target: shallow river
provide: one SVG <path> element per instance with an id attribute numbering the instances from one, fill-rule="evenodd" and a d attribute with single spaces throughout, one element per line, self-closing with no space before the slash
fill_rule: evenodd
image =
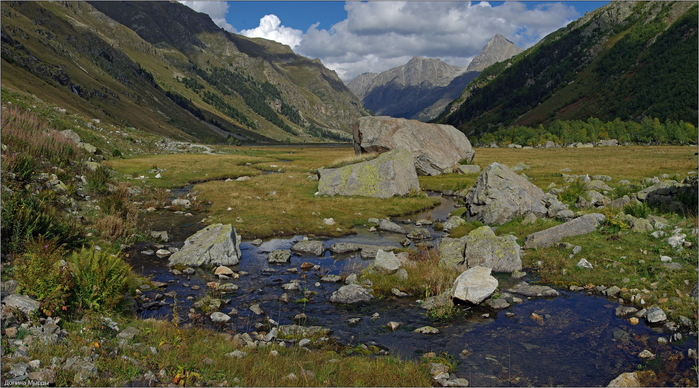
<path id="1" fill-rule="evenodd" d="M 330 337 L 344 344 L 373 344 L 403 358 L 420 358 L 425 352 L 447 353 L 459 362 L 454 373 L 469 380 L 471 386 L 605 386 L 620 373 L 634 371 L 643 363 L 637 354 L 647 348 L 661 359 L 644 366 L 656 371 L 658 385 L 675 385 L 688 376 L 696 385 L 696 372 L 692 369 L 694 361 L 686 357 L 688 348 L 697 348 L 696 336 L 689 336 L 683 331 L 684 341 L 659 345 L 657 339 L 664 335 L 660 327 L 648 327 L 643 320 L 635 326 L 613 314 L 617 301 L 594 295 L 560 289 L 561 296 L 554 298 L 532 298 L 498 311 L 479 306 L 471 308 L 460 306 L 464 312 L 446 323 L 431 322 L 416 302 L 419 296 L 378 300 L 356 306 L 336 305 L 328 302 L 330 295 L 341 286 L 337 283 L 322 283 L 316 288 L 322 274 L 346 275 L 371 264 L 371 260 L 362 260 L 357 253 L 332 256 L 328 250 L 323 257 L 293 254 L 289 264 L 273 265 L 267 264 L 267 254 L 276 249 L 288 249 L 302 237 L 268 239 L 259 248 L 246 241 L 241 244 L 242 260 L 232 270 L 248 272 L 237 280 L 227 280 L 239 286 L 239 290 L 225 297 L 231 300 L 221 311 L 227 314 L 233 307 L 240 313 L 225 327 L 210 327 L 231 332 L 252 332 L 254 323 L 263 321 L 247 308 L 257 302 L 266 315 L 283 325 L 291 323 L 295 314 L 306 313 L 309 325 L 318 325 L 332 330 Z M 156 243 L 138 243 L 130 253 L 130 263 L 136 271 L 157 281 L 168 283 L 167 287 L 145 292 L 153 300 L 156 294 L 176 292 L 179 316 L 186 318 L 192 303 L 206 295 L 206 282 L 217 281 L 210 270 L 199 269 L 193 276 L 175 276 L 168 272 L 167 259 L 143 255 L 141 251 L 154 248 Z M 186 238 L 205 226 L 199 222 L 206 214 L 189 217 L 167 213 L 146 216 L 152 230 L 167 230 L 170 236 L 168 246 L 181 247 Z M 356 235 L 323 239 L 326 247 L 338 242 L 352 242 L 379 245 L 400 245 L 403 234 L 369 232 L 367 227 L 355 228 Z M 457 204 L 451 198 L 443 197 L 441 206 L 417 215 L 393 220 L 411 231 L 415 220 L 429 216 L 434 220 L 445 220 Z M 289 291 L 290 304 L 280 303 L 279 298 L 284 291 L 280 285 L 299 278 L 303 290 L 316 291 L 308 303 L 293 303 L 303 297 L 302 291 Z M 172 317 L 172 298 L 164 297 L 164 305 L 140 312 L 142 317 Z M 503 290 L 519 282 L 506 274 L 495 274 Z M 438 327 L 441 333 L 432 335 L 413 333 L 414 329 L 426 325 Z M 320 265 L 320 270 L 301 271 L 300 266 L 304 261 Z M 400 322 L 401 326 L 394 333 L 385 326 L 390 321 Z M 432 242 L 437 243 L 442 234 L 428 227 L 434 238 Z M 537 281 L 535 272 L 522 279 L 530 282 Z M 360 322 L 352 327 L 348 323 L 349 318 L 361 318 Z M 531 319 L 534 312 L 544 317 L 543 321 Z M 288 268 L 299 269 L 298 273 L 287 273 Z M 505 316 L 506 311 L 515 314 L 510 318 Z M 371 319 L 374 312 L 379 314 L 378 319 Z"/>

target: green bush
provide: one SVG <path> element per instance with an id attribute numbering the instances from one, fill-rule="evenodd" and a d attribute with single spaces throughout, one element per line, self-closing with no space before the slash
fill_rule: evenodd
<path id="1" fill-rule="evenodd" d="M 649 215 L 650 209 L 647 204 L 643 203 L 632 203 L 625 206 L 624 209 L 624 213 L 633 216 L 637 218 L 645 218 Z"/>
<path id="2" fill-rule="evenodd" d="M 115 309 L 121 301 L 124 294 L 127 290 L 128 279 L 131 275 L 131 267 L 124 262 L 120 256 L 107 250 L 99 251 L 94 248 L 87 249 L 83 247 L 80 251 L 74 251 L 69 261 L 74 283 L 72 300 L 73 304 L 78 310 L 88 310 L 102 311 Z"/>
<path id="3" fill-rule="evenodd" d="M 108 169 L 104 166 L 100 166 L 93 171 L 89 171 L 86 176 L 87 184 L 88 188 L 93 191 L 99 193 L 104 193 L 108 191 L 106 186 L 110 179 L 110 173 Z"/>
<path id="4" fill-rule="evenodd" d="M 112 156 L 115 157 L 123 158 L 123 156 L 122 152 L 118 149 L 114 149 L 112 152 Z"/>
<path id="5" fill-rule="evenodd" d="M 574 182 L 570 183 L 564 190 L 564 191 L 559 194 L 559 200 L 564 203 L 570 204 L 574 204 L 576 201 L 578 196 L 582 196 L 585 192 L 584 188 L 585 184 L 579 179 Z"/>
<path id="6" fill-rule="evenodd" d="M 23 292 L 36 298 L 40 303 L 41 310 L 45 315 L 50 316 L 66 311 L 73 283 L 72 277 L 67 267 L 61 263 L 65 251 L 59 246 L 55 240 L 50 241 L 40 237 L 27 243 L 27 252 L 23 255 L 17 257 L 14 262 L 14 277 Z"/>

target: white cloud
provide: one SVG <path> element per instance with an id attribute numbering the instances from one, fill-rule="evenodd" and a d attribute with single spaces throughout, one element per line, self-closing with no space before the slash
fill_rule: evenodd
<path id="1" fill-rule="evenodd" d="M 303 33 L 302 31 L 281 25 L 280 19 L 275 14 L 269 14 L 260 19 L 260 25 L 253 29 L 243 30 L 239 33 L 248 37 L 258 37 L 273 40 L 283 44 L 288 45 L 293 49 L 301 43 Z"/>
<path id="2" fill-rule="evenodd" d="M 439 58 L 453 65 L 466 66 L 480 51 L 490 38 L 499 33 L 523 48 L 530 47 L 546 35 L 565 25 L 579 16 L 573 7 L 562 3 L 540 4 L 531 9 L 521 2 L 508 2 L 494 7 L 486 2 L 475 4 L 468 2 L 398 2 L 379 1 L 375 2 L 347 2 L 344 7 L 348 14 L 347 19 L 336 24 L 329 30 L 319 29 L 317 24 L 310 27 L 299 39 L 295 51 L 302 55 L 319 59 L 328 67 L 336 71 L 343 80 L 349 80 L 364 72 L 381 72 L 406 63 L 413 56 Z"/>
<path id="3" fill-rule="evenodd" d="M 208 14 L 216 25 L 230 32 L 237 32 L 233 26 L 226 21 L 226 15 L 228 11 L 228 3 L 225 1 L 179 1 L 183 4 L 196 11 Z"/>

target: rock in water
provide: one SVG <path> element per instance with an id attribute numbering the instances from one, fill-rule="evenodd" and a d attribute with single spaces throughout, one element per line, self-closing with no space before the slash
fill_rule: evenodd
<path id="1" fill-rule="evenodd" d="M 330 302 L 335 303 L 339 303 L 350 304 L 369 301 L 374 298 L 370 291 L 356 284 L 352 284 L 341 287 L 331 295 Z"/>
<path id="2" fill-rule="evenodd" d="M 492 270 L 488 268 L 478 266 L 465 271 L 455 280 L 451 295 L 455 298 L 475 304 L 479 304 L 494 292 L 498 285 L 497 279 L 490 275 Z"/>
<path id="3" fill-rule="evenodd" d="M 471 231 L 466 237 L 466 246 L 464 254 L 465 260 L 468 267 L 480 266 L 490 268 L 496 272 L 511 272 L 522 269 L 522 264 L 520 256 L 520 248 L 516 241 L 516 237 L 511 235 L 500 237 L 496 236 L 492 229 L 488 226 L 484 226 Z"/>
<path id="4" fill-rule="evenodd" d="M 355 153 L 384 152 L 400 148 L 408 150 L 412 156 L 418 175 L 439 175 L 446 172 L 450 172 L 463 158 L 470 162 L 473 158 L 475 153 L 467 137 L 453 126 L 423 123 L 418 121 L 383 116 L 375 117 L 370 116 L 361 118 L 353 125 L 353 133 Z"/>
<path id="5" fill-rule="evenodd" d="M 322 241 L 299 241 L 291 247 L 292 251 L 308 253 L 311 253 L 317 256 L 321 256 L 325 251 L 326 247 Z"/>
<path id="6" fill-rule="evenodd" d="M 524 243 L 524 248 L 531 249 L 529 248 L 547 247 L 562 240 L 563 238 L 586 234 L 590 233 L 596 230 L 598 225 L 606 220 L 606 215 L 599 213 L 592 213 L 572 220 L 560 225 L 537 232 L 531 234 L 526 237 Z"/>
<path id="7" fill-rule="evenodd" d="M 501 225 L 515 218 L 527 213 L 532 213 L 542 219 L 547 213 L 547 209 L 542 202 L 544 198 L 544 192 L 540 189 L 522 177 L 518 175 L 506 166 L 498 163 L 494 163 L 485 168 L 468 194 L 464 199 L 468 210 L 465 214 L 467 221 L 477 220 L 485 224 L 496 224 Z"/>
<path id="8" fill-rule="evenodd" d="M 372 267 L 373 270 L 381 274 L 387 275 L 392 274 L 398 271 L 401 267 L 401 263 L 396 257 L 394 253 L 390 251 L 386 252 L 380 249 L 377 252 L 376 258 Z"/>
<path id="9" fill-rule="evenodd" d="M 419 183 L 410 152 L 403 149 L 398 149 L 385 153 L 372 160 L 334 169 L 323 169 L 317 170 L 320 176 L 318 190 L 319 195 L 336 195 L 387 198 L 395 196 L 405 196 L 413 192 L 419 192 Z"/>
<path id="10" fill-rule="evenodd" d="M 240 261 L 241 253 L 239 246 L 241 238 L 230 224 L 225 225 L 221 224 L 212 224 L 186 239 L 184 245 L 179 251 L 172 254 L 169 259 L 169 267 L 179 263 L 187 266 L 218 265 L 232 266 L 237 264 Z"/>

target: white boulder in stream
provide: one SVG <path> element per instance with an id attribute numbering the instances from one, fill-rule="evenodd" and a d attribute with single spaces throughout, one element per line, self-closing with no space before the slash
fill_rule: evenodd
<path id="1" fill-rule="evenodd" d="M 371 291 L 359 285 L 355 284 L 351 284 L 349 285 L 343 286 L 333 293 L 330 298 L 330 302 L 335 303 L 351 304 L 369 301 L 375 297 L 371 293 Z"/>
<path id="2" fill-rule="evenodd" d="M 373 271 L 385 275 L 387 275 L 395 273 L 402 267 L 401 263 L 396 256 L 391 250 L 387 252 L 379 249 L 372 267 Z"/>
<path id="3" fill-rule="evenodd" d="M 322 241 L 312 240 L 303 240 L 305 241 L 300 241 L 296 243 L 291 247 L 291 251 L 306 253 L 311 253 L 317 256 L 321 256 L 325 251 L 326 247 Z"/>
<path id="4" fill-rule="evenodd" d="M 454 298 L 474 304 L 479 304 L 489 297 L 496 289 L 498 285 L 498 280 L 491 275 L 491 268 L 477 266 L 464 271 L 455 281 L 450 295 Z"/>
<path id="5" fill-rule="evenodd" d="M 169 259 L 169 267 L 179 263 L 191 267 L 196 267 L 206 265 L 221 265 L 230 266 L 238 264 L 241 256 L 241 252 L 239 246 L 241 238 L 230 224 L 225 225 L 221 224 L 212 224 L 186 239 L 184 245 L 179 251 L 172 254 Z"/>

